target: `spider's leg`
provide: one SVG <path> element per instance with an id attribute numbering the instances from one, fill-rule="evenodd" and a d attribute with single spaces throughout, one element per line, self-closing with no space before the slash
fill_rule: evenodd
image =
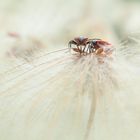
<path id="1" fill-rule="evenodd" d="M 90 49 L 90 53 L 93 53 L 94 52 L 94 48 L 92 46 Z"/>
<path id="2" fill-rule="evenodd" d="M 70 43 L 69 41 L 68 46 L 69 51 L 71 51 L 71 41 Z"/>
<path id="3" fill-rule="evenodd" d="M 69 40 L 68 47 L 71 52 L 72 47 L 72 43 L 73 45 L 77 45 L 75 41 L 71 40 L 70 42 Z"/>
<path id="4" fill-rule="evenodd" d="M 85 44 L 84 47 L 82 51 L 83 51 L 83 54 L 85 52 L 86 46 Z"/>
<path id="5" fill-rule="evenodd" d="M 80 55 L 81 53 L 81 49 L 79 45 L 77 45 L 77 50 L 78 48 Z"/>
<path id="6" fill-rule="evenodd" d="M 74 41 L 69 41 L 68 46 L 69 49 L 71 49 L 73 42 Z"/>
<path id="7" fill-rule="evenodd" d="M 89 47 L 89 42 L 87 42 L 84 46 L 83 53 L 84 51 L 87 55 Z"/>
<path id="8" fill-rule="evenodd" d="M 89 54 L 90 52 L 90 46 L 88 45 L 86 49 L 86 53 Z"/>
<path id="9" fill-rule="evenodd" d="M 88 53 L 92 53 L 92 42 L 89 42 L 88 45 L 87 51 Z"/>

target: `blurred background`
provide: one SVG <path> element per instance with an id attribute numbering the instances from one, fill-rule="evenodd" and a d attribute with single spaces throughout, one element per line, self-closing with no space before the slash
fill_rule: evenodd
<path id="1" fill-rule="evenodd" d="M 1 47 L 1 51 L 9 55 L 16 55 L 14 54 L 21 56 L 20 51 L 24 52 L 24 49 L 31 48 L 37 46 L 39 49 L 43 47 L 42 46 L 48 50 L 53 50 L 58 48 L 67 47 L 68 41 L 72 39 L 76 36 L 86 36 L 90 38 L 101 38 L 115 44 L 128 37 L 131 33 L 135 34 L 139 33 L 140 29 L 140 0 L 75 0 L 71 0 L 69 1 L 63 0 L 4 0 L 0 2 L 0 33 L 1 41 L 0 39 Z M 35 42 L 39 42 L 39 48 L 37 43 Z"/>

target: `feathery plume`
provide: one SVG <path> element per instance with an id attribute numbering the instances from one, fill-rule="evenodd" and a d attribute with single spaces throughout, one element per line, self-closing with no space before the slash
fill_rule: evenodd
<path id="1" fill-rule="evenodd" d="M 131 45 L 122 43 L 123 45 L 119 47 L 115 46 L 116 49 L 109 56 L 92 53 L 80 54 L 77 50 L 75 54 L 71 54 L 68 49 L 62 49 L 52 53 L 48 53 L 41 56 L 33 64 L 29 64 L 27 68 L 25 63 L 19 66 L 2 74 L 0 93 L 0 133 L 1 139 L 8 140 L 16 140 L 20 139 L 23 140 L 27 139 L 34 140 L 75 140 L 79 139 L 82 140 L 105 139 L 119 139 L 132 137 L 130 132 L 137 127 L 134 126 L 137 122 L 138 117 L 133 116 L 132 112 L 137 110 L 132 109 L 138 105 L 138 99 L 134 101 L 133 96 L 137 96 L 140 90 L 138 84 L 140 80 L 139 76 L 140 72 L 140 61 L 139 44 Z M 131 108 L 128 108 L 126 98 L 130 100 L 132 104 Z M 135 139 L 138 140 L 139 135 L 136 131 Z M 126 129 L 129 121 L 130 128 Z M 114 135 L 116 132 L 118 136 L 115 138 Z"/>

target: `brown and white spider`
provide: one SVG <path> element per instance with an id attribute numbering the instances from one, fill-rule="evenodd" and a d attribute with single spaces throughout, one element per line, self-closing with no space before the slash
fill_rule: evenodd
<path id="1" fill-rule="evenodd" d="M 84 37 L 77 37 L 75 38 L 68 43 L 70 49 L 72 49 L 72 50 L 81 54 L 88 54 L 93 53 L 98 55 L 101 54 L 108 54 L 112 52 L 112 45 L 109 43 L 100 39 L 96 39 L 96 38 L 91 39 Z M 72 46 L 73 45 L 75 46 Z"/>

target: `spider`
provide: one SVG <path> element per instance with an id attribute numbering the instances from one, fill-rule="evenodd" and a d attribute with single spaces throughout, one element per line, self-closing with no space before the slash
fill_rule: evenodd
<path id="1" fill-rule="evenodd" d="M 85 37 L 77 37 L 73 39 L 74 40 L 69 41 L 69 48 L 76 52 L 79 52 L 81 54 L 88 54 L 93 53 L 99 55 L 99 54 L 108 53 L 110 51 L 110 47 L 109 48 L 105 46 L 112 46 L 111 45 L 111 44 L 107 42 L 100 39 L 95 38 L 93 39 L 89 39 Z M 77 47 L 72 47 L 72 45 L 74 45 Z"/>

